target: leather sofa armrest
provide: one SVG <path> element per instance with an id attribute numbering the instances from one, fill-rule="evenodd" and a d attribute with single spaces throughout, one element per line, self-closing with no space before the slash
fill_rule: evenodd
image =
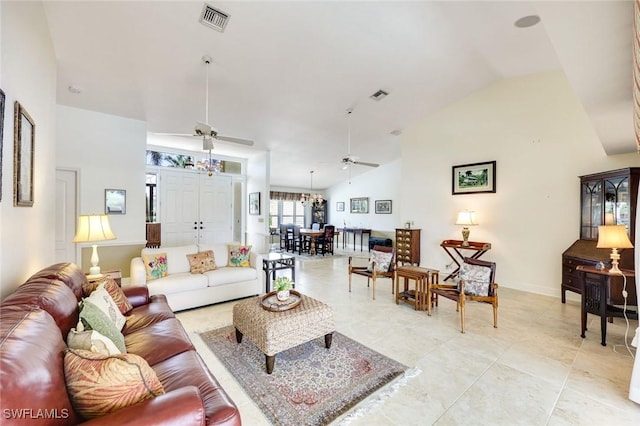
<path id="1" fill-rule="evenodd" d="M 141 257 L 134 257 L 130 263 L 130 280 L 132 286 L 142 286 L 146 285 L 146 270 L 145 266 Z"/>
<path id="2" fill-rule="evenodd" d="M 125 295 L 134 308 L 136 307 L 148 304 L 149 302 L 149 295 L 147 286 L 143 287 L 137 286 L 139 287 L 126 287 L 122 289 Z"/>
<path id="3" fill-rule="evenodd" d="M 81 424 L 93 426 L 103 425 L 108 426 L 117 425 L 121 426 L 146 424 L 151 425 L 205 425 L 206 419 L 203 403 L 199 390 L 196 386 L 186 386 L 165 394 L 125 408 L 101 417 L 95 418 Z"/>

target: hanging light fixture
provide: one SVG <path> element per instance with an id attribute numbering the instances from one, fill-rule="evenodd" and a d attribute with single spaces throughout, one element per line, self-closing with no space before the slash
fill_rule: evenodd
<path id="1" fill-rule="evenodd" d="M 325 201 L 321 193 L 309 194 L 301 194 L 300 202 L 305 206 L 310 203 L 315 207 L 321 207 Z M 310 191 L 313 192 L 313 182 L 312 180 L 314 171 L 310 171 Z"/>
<path id="2" fill-rule="evenodd" d="M 196 169 L 200 172 L 206 172 L 209 176 L 216 175 L 220 174 L 221 170 L 221 161 L 212 159 L 211 150 L 209 148 L 209 160 L 198 160 L 196 164 Z"/>

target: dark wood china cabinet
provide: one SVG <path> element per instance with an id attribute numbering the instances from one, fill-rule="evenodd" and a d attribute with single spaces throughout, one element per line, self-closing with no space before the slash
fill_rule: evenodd
<path id="1" fill-rule="evenodd" d="M 640 181 L 640 167 L 633 167 L 582 176 L 580 176 L 581 204 L 580 215 L 580 239 L 574 242 L 562 255 L 562 275 L 561 292 L 562 302 L 565 303 L 565 294 L 567 290 L 582 294 L 583 285 L 581 275 L 575 268 L 579 265 L 588 265 L 595 266 L 599 261 L 610 267 L 610 249 L 597 249 L 598 231 L 598 225 L 625 225 L 630 239 L 635 245 L 636 219 L 636 211 L 638 200 L 638 185 Z M 623 303 L 622 292 L 622 280 L 617 278 L 611 280 L 610 300 L 608 303 L 617 305 Z M 634 270 L 634 248 L 621 250 L 620 268 Z M 636 304 L 635 280 L 631 279 L 627 281 L 628 304 Z"/>

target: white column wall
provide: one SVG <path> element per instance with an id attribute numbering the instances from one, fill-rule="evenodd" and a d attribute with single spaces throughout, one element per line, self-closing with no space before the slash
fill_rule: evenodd
<path id="1" fill-rule="evenodd" d="M 1 55 L 0 84 L 6 95 L 3 147 L 2 178 L 2 198 L 0 205 L 0 299 L 9 294 L 33 273 L 55 260 L 55 240 L 53 208 L 55 192 L 55 137 L 56 115 L 55 107 L 56 93 L 56 69 L 55 56 L 42 3 L 38 2 L 0 2 L 1 19 L 0 24 Z M 34 183 L 34 205 L 30 207 L 13 207 L 13 145 L 14 103 L 17 99 L 35 121 Z"/>

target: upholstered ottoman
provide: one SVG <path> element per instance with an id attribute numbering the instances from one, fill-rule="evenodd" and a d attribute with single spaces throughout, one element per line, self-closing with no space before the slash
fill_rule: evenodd
<path id="1" fill-rule="evenodd" d="M 274 312 L 264 309 L 261 304 L 262 295 L 239 302 L 233 307 L 233 324 L 236 330 L 236 341 L 240 344 L 244 335 L 266 355 L 266 369 L 268 374 L 272 373 L 275 361 L 275 354 L 315 339 L 324 336 L 326 348 L 330 348 L 335 325 L 332 308 L 325 303 L 301 294 L 301 301 L 299 305 L 292 309 L 280 312 Z"/>

